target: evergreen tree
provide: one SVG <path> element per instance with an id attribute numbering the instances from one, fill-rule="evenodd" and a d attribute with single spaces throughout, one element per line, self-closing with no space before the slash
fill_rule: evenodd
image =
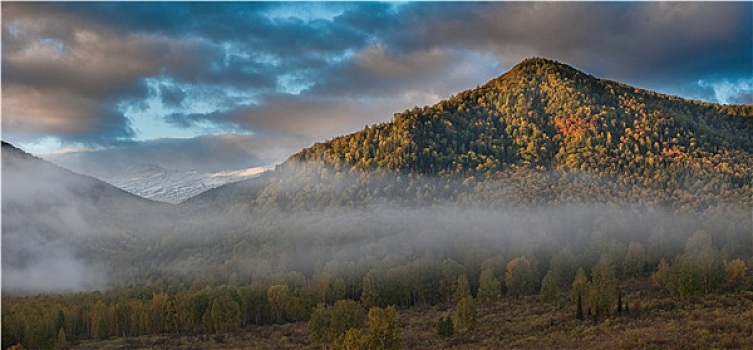
<path id="1" fill-rule="evenodd" d="M 619 292 L 618 295 L 617 306 L 616 311 L 616 315 L 621 315 L 623 310 L 622 297 L 622 292 Z"/>
<path id="2" fill-rule="evenodd" d="M 440 316 L 437 321 L 436 328 L 436 332 L 438 336 L 443 337 L 448 337 L 454 335 L 454 327 L 452 319 L 449 315 L 445 316 Z"/>
<path id="3" fill-rule="evenodd" d="M 445 318 L 444 323 L 444 327 L 446 336 L 452 336 L 455 334 L 454 325 L 452 318 L 448 314 Z"/>

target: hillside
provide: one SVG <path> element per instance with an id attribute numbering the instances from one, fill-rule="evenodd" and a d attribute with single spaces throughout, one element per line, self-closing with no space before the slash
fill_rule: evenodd
<path id="1" fill-rule="evenodd" d="M 635 88 L 620 83 L 595 78 L 566 65 L 546 59 L 534 58 L 523 61 L 501 76 L 477 88 L 465 91 L 434 105 L 405 111 L 395 115 L 394 120 L 312 146 L 292 156 L 289 163 L 317 161 L 336 171 L 355 169 L 384 169 L 423 174 L 483 176 L 521 167 L 549 172 L 584 171 L 599 176 L 668 191 L 698 187 L 713 186 L 716 193 L 739 190 L 749 193 L 753 177 L 753 106 L 728 106 L 687 100 Z"/>
<path id="2" fill-rule="evenodd" d="M 138 197 L 94 178 L 74 173 L 54 165 L 24 152 L 7 143 L 2 142 L 2 247 L 3 291 L 24 290 L 72 290 L 103 286 L 105 281 L 104 270 L 93 269 L 90 263 L 97 255 L 108 256 L 108 250 L 117 249 L 115 242 L 129 239 L 131 235 L 145 234 L 143 225 L 133 225 L 137 218 L 144 220 L 155 213 L 169 209 L 164 205 Z M 109 248 L 100 250 L 104 241 Z"/>
<path id="3" fill-rule="evenodd" d="M 2 142 L 3 188 L 3 202 L 14 207 L 21 205 L 34 205 L 33 201 L 40 201 L 39 204 L 50 205 L 69 202 L 82 203 L 88 203 L 93 206 L 105 207 L 142 204 L 150 205 L 155 203 L 120 189 L 102 181 L 89 176 L 78 174 L 59 167 L 27 153 L 6 142 Z M 76 198 L 65 198 L 72 196 Z"/>

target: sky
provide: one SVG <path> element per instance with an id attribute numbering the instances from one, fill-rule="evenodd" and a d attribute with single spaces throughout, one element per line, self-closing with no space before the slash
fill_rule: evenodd
<path id="1" fill-rule="evenodd" d="M 313 143 L 391 120 L 393 114 L 417 106 L 429 105 L 497 77 L 525 58 L 536 56 L 554 59 L 596 76 L 682 97 L 722 103 L 753 103 L 753 3 L 561 2 L 428 3 L 424 2 L 245 3 L 117 2 L 22 3 L 2 2 L 2 139 L 49 160 L 110 161 L 112 166 L 127 163 L 154 163 L 170 169 L 231 170 L 272 164 Z"/>

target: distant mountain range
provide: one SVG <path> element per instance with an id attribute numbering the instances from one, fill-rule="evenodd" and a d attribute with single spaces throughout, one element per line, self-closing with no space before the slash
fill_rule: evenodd
<path id="1" fill-rule="evenodd" d="M 173 204 L 182 202 L 207 190 L 227 184 L 253 178 L 273 167 L 256 167 L 238 170 L 215 172 L 201 172 L 194 170 L 177 170 L 167 169 L 155 164 L 142 163 L 125 165 L 121 168 L 99 167 L 95 164 L 91 164 L 87 167 L 69 167 L 107 182 L 117 187 L 144 198 Z M 63 162 L 61 165 L 66 166 Z"/>

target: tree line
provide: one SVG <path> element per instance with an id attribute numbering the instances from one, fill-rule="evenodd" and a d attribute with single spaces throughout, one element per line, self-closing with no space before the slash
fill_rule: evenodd
<path id="1" fill-rule="evenodd" d="M 469 253 L 464 259 L 438 258 L 428 255 L 412 260 L 386 258 L 359 272 L 333 264 L 308 276 L 298 271 L 279 272 L 263 281 L 193 287 L 185 281 L 147 286 L 135 286 L 104 291 L 70 294 L 3 297 L 2 332 L 4 349 L 17 343 L 29 348 L 60 348 L 88 339 L 105 339 L 153 334 L 232 333 L 247 324 L 261 325 L 309 321 L 312 341 L 330 345 L 334 348 L 355 349 L 399 348 L 401 343 L 397 309 L 419 305 L 451 305 L 451 313 L 437 321 L 437 332 L 441 337 L 471 330 L 476 326 L 478 318 L 477 304 L 537 294 L 542 302 L 564 305 L 572 310 L 574 317 L 600 319 L 629 310 L 631 301 L 623 300 L 616 282 L 646 277 L 680 297 L 753 288 L 753 281 L 747 272 L 751 256 L 734 258 L 713 243 L 713 236 L 703 231 L 698 231 L 687 239 L 681 252 L 670 259 L 652 260 L 651 248 L 634 241 L 622 249 L 610 242 L 602 247 L 595 265 L 573 254 L 570 246 L 555 252 L 547 259 L 533 252 L 508 258 L 491 254 L 480 260 Z M 598 238 L 592 238 L 588 244 L 598 244 Z"/>

